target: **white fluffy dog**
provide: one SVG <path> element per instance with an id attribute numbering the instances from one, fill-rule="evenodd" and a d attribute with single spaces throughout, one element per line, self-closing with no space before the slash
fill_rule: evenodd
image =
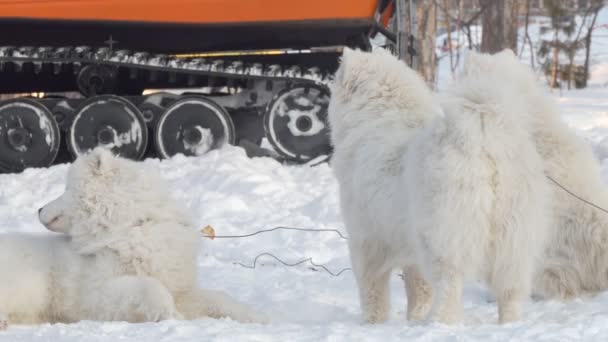
<path id="1" fill-rule="evenodd" d="M 342 215 L 348 231 L 351 260 L 359 289 L 361 307 L 366 321 L 372 323 L 386 321 L 389 311 L 389 277 L 393 269 L 404 269 L 408 302 L 408 319 L 424 319 L 432 303 L 431 290 L 417 267 L 415 251 L 418 244 L 412 227 L 407 224 L 407 189 L 404 185 L 403 174 L 406 164 L 404 157 L 409 149 L 408 145 L 415 132 L 427 122 L 441 114 L 440 108 L 433 104 L 431 92 L 417 74 L 384 50 L 367 53 L 345 49 L 341 63 L 332 86 L 332 95 L 329 107 L 329 119 L 334 152 L 331 163 L 339 184 Z"/>
<path id="2" fill-rule="evenodd" d="M 562 121 L 558 108 L 553 99 L 545 93 L 531 69 L 518 61 L 514 56 L 502 55 L 478 55 L 475 62 L 500 75 L 500 79 L 505 82 L 510 82 L 520 89 L 519 101 L 525 101 L 532 112 L 533 124 L 533 136 L 539 152 L 543 158 L 546 174 L 560 185 L 553 183 L 551 188 L 553 199 L 552 214 L 554 222 L 545 256 L 540 265 L 534 288 L 535 293 L 544 297 L 566 299 L 589 293 L 593 293 L 608 289 L 608 214 L 577 198 L 574 195 L 608 210 L 608 189 L 601 177 L 600 166 L 589 145 Z"/>
<path id="3" fill-rule="evenodd" d="M 131 322 L 157 321 L 167 319 L 192 319 L 202 317 L 230 317 L 241 322 L 257 322 L 266 320 L 264 316 L 255 312 L 221 292 L 197 288 L 197 255 L 200 238 L 196 229 L 170 199 L 161 179 L 154 170 L 146 169 L 142 164 L 115 157 L 105 150 L 97 149 L 76 161 L 69 169 L 65 193 L 39 210 L 40 221 L 50 230 L 61 233 L 55 236 L 34 236 L 22 234 L 0 234 L 0 279 L 0 310 L 8 319 L 9 323 L 71 322 L 82 320 L 119 320 Z"/>
<path id="4" fill-rule="evenodd" d="M 521 303 L 529 294 L 535 260 L 544 248 L 547 225 L 548 186 L 543 174 L 542 163 L 529 133 L 529 113 L 524 105 L 518 105 L 514 88 L 497 89 L 493 75 L 469 66 L 458 83 L 446 94 L 443 103 L 445 116 L 436 108 L 430 91 L 417 74 L 386 52 L 365 53 L 345 50 L 332 90 L 329 114 L 332 141 L 335 149 L 332 165 L 340 186 L 341 209 L 349 235 L 351 258 L 359 288 L 361 304 L 366 322 L 379 322 L 388 318 L 388 278 L 394 267 L 405 270 L 409 319 L 424 319 L 430 310 L 433 294 L 425 279 L 434 279 L 437 286 L 435 319 L 450 324 L 461 319 L 463 282 L 466 277 L 480 277 L 488 283 L 498 297 L 500 322 L 517 320 L 521 313 Z"/>
<path id="5" fill-rule="evenodd" d="M 423 260 L 433 280 L 436 304 L 434 318 L 440 322 L 453 323 L 461 320 L 463 280 L 469 277 L 485 281 L 497 298 L 500 323 L 508 322 L 520 319 L 522 302 L 529 296 L 536 261 L 543 251 L 548 228 L 549 190 L 541 159 L 530 136 L 530 110 L 520 102 L 518 89 L 511 86 L 497 86 L 498 76 L 475 61 L 476 53 L 468 55 L 467 65 L 457 81 L 442 95 L 442 106 L 446 114 L 421 131 L 410 145 L 405 176 L 411 225 L 421 233 Z"/>

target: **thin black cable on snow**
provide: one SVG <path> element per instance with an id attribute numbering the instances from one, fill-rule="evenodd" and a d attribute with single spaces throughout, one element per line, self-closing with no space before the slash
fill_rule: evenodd
<path id="1" fill-rule="evenodd" d="M 344 268 L 337 272 L 333 272 L 325 266 L 314 262 L 311 257 L 293 263 L 289 263 L 270 253 L 266 252 L 258 255 L 255 258 L 252 265 L 248 265 L 238 262 L 236 264 L 249 269 L 255 269 L 259 259 L 266 256 L 272 258 L 283 265 L 289 267 L 294 267 L 306 263 L 308 263 L 314 267 L 317 267 L 322 269 L 332 276 L 337 277 L 347 271 L 352 271 L 352 268 Z M 260 230 L 250 234 L 238 235 L 219 235 L 212 237 L 215 238 L 225 239 L 236 238 L 242 238 L 251 237 L 263 233 L 271 232 L 279 230 L 288 230 L 308 232 L 333 232 L 339 235 L 342 239 L 346 240 L 349 239 L 338 230 L 332 229 L 318 229 L 291 227 L 279 226 L 271 229 Z M 547 175 L 545 176 L 553 183 L 572 196 L 585 203 L 593 207 L 608 214 L 608 210 L 601 207 L 577 195 L 551 177 Z"/>
<path id="2" fill-rule="evenodd" d="M 291 227 L 279 226 L 271 229 L 261 230 L 250 234 L 240 235 L 216 235 L 212 238 L 222 238 L 226 239 L 233 238 L 244 238 L 254 236 L 263 233 L 272 232 L 278 230 L 289 230 L 309 232 L 333 232 L 339 235 L 343 239 L 347 240 L 348 238 L 339 231 L 334 229 L 319 229 L 305 228 Z M 209 237 L 211 236 L 206 236 Z"/>
<path id="3" fill-rule="evenodd" d="M 255 269 L 258 261 L 261 257 L 268 256 L 274 259 L 280 263 L 286 266 L 291 267 L 297 266 L 307 262 L 311 264 L 312 266 L 321 268 L 331 275 L 335 277 L 340 276 L 343 272 L 348 271 L 353 269 L 349 268 L 345 268 L 336 273 L 333 272 L 323 265 L 317 264 L 310 258 L 305 259 L 294 263 L 288 263 L 282 260 L 274 255 L 270 253 L 263 253 L 256 256 L 252 265 L 246 265 L 242 263 L 235 263 L 241 266 L 246 268 Z"/>
<path id="4" fill-rule="evenodd" d="M 205 235 L 205 237 L 212 238 L 226 239 L 239 238 L 245 238 L 254 236 L 263 233 L 271 232 L 279 230 L 287 230 L 307 232 L 332 232 L 338 234 L 340 238 L 345 240 L 349 239 L 338 230 L 334 229 L 317 229 L 307 228 L 291 227 L 279 226 L 271 229 L 260 230 L 253 233 L 240 235 L 219 235 L 211 236 Z M 246 268 L 255 269 L 258 261 L 261 257 L 268 256 L 286 266 L 291 267 L 297 266 L 307 262 L 313 266 L 321 268 L 334 277 L 340 276 L 344 272 L 353 269 L 349 268 L 345 268 L 336 273 L 333 272 L 323 265 L 315 263 L 311 258 L 309 258 L 292 263 L 285 262 L 273 254 L 265 252 L 256 256 L 252 265 L 246 265 L 240 262 L 234 263 Z"/>

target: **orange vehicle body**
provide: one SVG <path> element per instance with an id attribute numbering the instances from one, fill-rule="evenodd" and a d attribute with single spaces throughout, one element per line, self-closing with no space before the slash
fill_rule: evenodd
<path id="1" fill-rule="evenodd" d="M 57 20 L 87 20 L 195 24 L 265 22 L 358 19 L 373 19 L 377 4 L 375 0 L 301 0 L 295 1 L 277 0 L 106 0 L 0 0 L 0 18 L 23 18 Z"/>
<path id="2" fill-rule="evenodd" d="M 12 33 L 0 35 L 0 46 L 103 46 L 106 40 L 118 40 L 116 48 L 143 51 L 168 53 L 292 48 L 299 49 L 313 47 L 342 45 L 359 46 L 363 38 L 377 23 L 375 18 L 380 0 L 158 0 L 0 0 L 0 31 Z"/>

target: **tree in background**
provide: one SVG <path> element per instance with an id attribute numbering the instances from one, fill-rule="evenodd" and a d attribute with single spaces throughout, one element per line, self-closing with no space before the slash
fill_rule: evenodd
<path id="1" fill-rule="evenodd" d="M 447 47 L 450 60 L 450 67 L 453 78 L 460 59 L 460 46 L 454 47 L 452 41 L 452 28 L 454 28 L 456 36 L 456 40 L 459 45 L 461 32 L 465 33 L 467 40 L 467 47 L 469 50 L 474 49 L 471 26 L 476 23 L 484 11 L 486 7 L 480 6 L 478 0 L 435 0 L 436 5 L 440 11 L 443 18 L 443 25 L 447 32 Z"/>
<path id="2" fill-rule="evenodd" d="M 604 0 L 592 0 L 588 11 L 586 17 L 591 14 L 592 18 L 591 23 L 587 25 L 587 32 L 584 39 L 585 54 L 584 69 L 584 87 L 586 87 L 589 76 L 589 65 L 591 45 L 592 35 L 596 21 L 598 15 L 604 4 Z"/>
<path id="3" fill-rule="evenodd" d="M 473 49 L 474 47 L 471 27 L 477 23 L 484 11 L 488 7 L 488 3 L 480 4 L 478 0 L 455 0 L 447 1 L 448 4 L 444 1 L 435 0 L 435 3 L 444 15 L 448 17 L 448 21 L 455 23 L 456 27 L 461 29 L 467 38 L 467 46 L 469 50 Z"/>
<path id="4" fill-rule="evenodd" d="M 459 48 L 457 48 L 456 59 L 454 57 L 452 39 L 451 31 L 452 31 L 449 13 L 449 0 L 444 0 L 443 3 L 444 11 L 443 15 L 445 28 L 447 33 L 447 45 L 450 62 L 450 67 L 452 78 L 455 78 L 455 69 L 458 64 L 459 60 Z M 459 24 L 460 22 L 462 1 L 456 0 L 458 9 L 457 16 L 456 27 L 457 39 L 456 37 L 457 42 L 460 42 L 460 29 Z"/>
<path id="5" fill-rule="evenodd" d="M 480 51 L 490 53 L 499 52 L 506 48 L 514 49 L 512 50 L 517 53 L 517 42 L 518 12 L 519 4 L 518 0 L 480 0 L 480 5 L 485 8 L 482 16 L 482 38 Z"/>
<path id="6" fill-rule="evenodd" d="M 437 60 L 435 48 L 437 25 L 437 7 L 434 0 L 415 0 L 415 15 L 415 47 L 417 55 L 415 69 L 419 72 L 430 87 L 434 87 L 436 79 Z M 406 10 L 404 12 L 409 26 L 409 20 L 410 16 L 408 2 L 402 0 Z"/>
<path id="7" fill-rule="evenodd" d="M 576 53 L 575 49 L 578 47 L 571 38 L 576 28 L 576 24 L 573 18 L 569 16 L 565 4 L 560 0 L 545 0 L 545 6 L 551 21 L 552 39 L 548 40 L 542 40 L 538 53 L 539 57 L 544 58 L 552 53 L 552 59 L 547 58 L 544 64 L 545 73 L 550 75 L 549 82 L 550 87 L 554 88 L 559 86 L 558 80 L 559 72 L 559 60 L 560 52 L 564 52 L 568 55 L 573 57 Z M 565 36 L 564 40 L 560 39 L 560 34 Z"/>
<path id="8" fill-rule="evenodd" d="M 583 17 L 576 36 L 573 40 L 569 40 L 565 42 L 565 50 L 568 57 L 567 77 L 568 83 L 568 89 L 572 89 L 573 83 L 579 88 L 586 87 L 588 78 L 588 66 L 592 32 L 599 12 L 603 6 L 603 0 L 591 0 L 587 7 L 583 12 Z M 574 61 L 577 52 L 584 47 L 585 49 L 585 63 L 580 77 L 576 77 L 575 69 L 581 69 L 575 66 Z M 586 32 L 585 37 L 581 37 L 584 28 L 586 28 Z M 592 21 L 589 23 L 589 19 Z"/>
<path id="9" fill-rule="evenodd" d="M 421 73 L 430 85 L 435 84 L 437 59 L 435 55 L 435 36 L 438 24 L 446 28 L 448 36 L 443 49 L 449 54 L 452 75 L 459 64 L 460 47 L 451 40 L 456 39 L 460 44 L 460 35 L 465 34 L 469 49 L 474 49 L 472 27 L 481 24 L 482 32 L 480 51 L 494 54 L 508 47 L 517 53 L 518 41 L 519 15 L 521 11 L 524 28 L 519 55 L 529 50 L 532 69 L 540 64 L 548 78 L 548 83 L 553 87 L 557 87 L 561 78 L 569 88 L 586 86 L 589 73 L 591 39 L 599 12 L 606 0 L 588 0 L 575 3 L 563 0 L 543 0 L 541 8 L 531 0 L 414 0 L 417 5 L 416 16 L 416 45 L 419 63 L 416 69 Z M 551 38 L 540 41 L 538 47 L 532 40 L 529 30 L 532 6 L 551 19 L 551 24 L 547 31 L 552 33 Z M 582 49 L 585 49 L 585 65 L 576 65 L 577 57 Z M 574 20 L 575 15 L 580 15 L 581 21 Z M 563 64 L 560 66 L 560 56 Z"/>
<path id="10" fill-rule="evenodd" d="M 504 5 L 504 9 L 505 13 L 503 23 L 504 44 L 504 48 L 510 48 L 513 52 L 517 53 L 518 36 L 518 32 L 520 0 L 505 0 Z"/>
<path id="11" fill-rule="evenodd" d="M 524 36 L 523 41 L 519 55 L 520 56 L 522 55 L 527 44 L 529 49 L 530 57 L 530 64 L 533 69 L 535 69 L 535 52 L 532 40 L 529 33 L 530 10 L 531 4 L 531 0 L 525 0 L 525 8 L 524 31 Z"/>

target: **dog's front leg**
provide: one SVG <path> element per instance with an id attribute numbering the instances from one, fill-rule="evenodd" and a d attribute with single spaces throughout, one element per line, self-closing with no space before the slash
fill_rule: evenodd
<path id="1" fill-rule="evenodd" d="M 86 310 L 91 319 L 106 321 L 125 321 L 134 323 L 141 322 L 155 322 L 170 319 L 181 319 L 182 317 L 176 309 L 173 297 L 164 285 L 155 278 L 132 276 L 122 276 L 113 279 L 96 288 L 93 293 L 84 293 L 83 296 Z"/>
<path id="2" fill-rule="evenodd" d="M 257 312 L 245 304 L 238 301 L 221 291 L 213 290 L 207 290 L 195 288 L 187 292 L 176 295 L 176 303 L 178 311 L 187 319 L 194 319 L 206 317 L 219 318 L 230 318 L 239 322 L 246 323 L 269 323 L 269 317 L 263 313 Z"/>

